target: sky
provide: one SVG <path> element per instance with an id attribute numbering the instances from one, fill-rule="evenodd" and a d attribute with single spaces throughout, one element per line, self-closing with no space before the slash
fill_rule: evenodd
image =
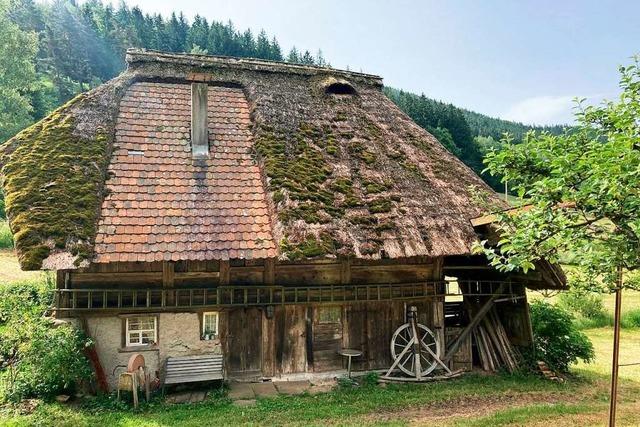
<path id="1" fill-rule="evenodd" d="M 574 97 L 586 98 L 592 104 L 618 95 L 618 65 L 630 64 L 633 54 L 640 54 L 640 1 L 540 0 L 536 1 L 408 0 L 389 1 L 375 0 L 269 0 L 204 1 L 192 0 L 127 0 L 129 6 L 138 5 L 144 12 L 168 14 L 179 9 L 190 19 L 196 14 L 220 21 L 231 20 L 239 30 L 250 28 L 256 33 L 263 28 L 278 39 L 285 53 L 293 46 L 314 53 L 320 48 L 333 67 L 378 74 L 384 78 L 385 85 L 400 88 L 492 116 L 534 124 L 571 123 Z"/>

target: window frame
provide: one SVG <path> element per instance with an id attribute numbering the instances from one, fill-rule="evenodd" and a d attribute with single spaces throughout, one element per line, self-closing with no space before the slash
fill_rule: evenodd
<path id="1" fill-rule="evenodd" d="M 158 341 L 158 317 L 153 315 L 137 315 L 135 316 L 126 316 L 124 324 L 124 343 L 126 348 L 135 347 L 135 348 L 144 347 L 151 347 L 157 345 Z M 153 319 L 153 329 L 141 329 L 137 331 L 130 331 L 129 327 L 131 319 L 142 319 L 144 318 L 149 318 Z M 147 343 L 142 343 L 142 332 L 148 332 L 153 330 L 153 342 Z M 131 341 L 130 337 L 131 338 L 130 334 L 136 332 L 137 332 L 141 342 L 136 343 Z"/>
<path id="2" fill-rule="evenodd" d="M 206 317 L 209 315 L 215 315 L 215 332 L 213 335 L 212 339 L 218 339 L 220 335 L 219 327 L 220 319 L 220 311 L 205 311 L 207 312 L 202 312 L 201 317 L 201 328 L 200 332 L 201 340 L 205 340 L 206 330 Z"/>

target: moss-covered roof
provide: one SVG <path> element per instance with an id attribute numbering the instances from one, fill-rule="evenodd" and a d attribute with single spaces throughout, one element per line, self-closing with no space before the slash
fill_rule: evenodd
<path id="1" fill-rule="evenodd" d="M 434 137 L 414 123 L 381 92 L 381 78 L 364 74 L 256 60 L 190 55 L 179 55 L 135 50 L 127 52 L 128 70 L 118 78 L 78 98 L 6 143 L 2 148 L 2 170 L 7 212 L 23 268 L 68 268 L 94 259 L 94 241 L 111 157 L 120 99 L 134 81 L 185 83 L 207 80 L 211 85 L 241 87 L 250 107 L 254 159 L 260 167 L 270 215 L 273 240 L 278 243 L 278 257 L 285 259 L 352 256 L 366 258 L 457 255 L 468 253 L 476 235 L 469 220 L 484 213 L 473 193 L 480 191 L 497 201 L 494 193 L 467 167 L 445 149 Z"/>

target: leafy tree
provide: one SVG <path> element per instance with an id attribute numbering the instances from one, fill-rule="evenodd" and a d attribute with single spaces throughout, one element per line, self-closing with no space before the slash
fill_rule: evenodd
<path id="1" fill-rule="evenodd" d="M 577 126 L 557 136 L 547 132 L 527 134 L 521 144 L 509 145 L 506 149 L 489 153 L 486 160 L 489 173 L 502 175 L 519 196 L 527 200 L 529 209 L 499 214 L 498 230 L 502 237 L 495 248 L 485 243 L 478 248 L 488 256 L 492 265 L 504 271 L 533 269 L 535 261 L 542 259 L 559 262 L 563 253 L 579 254 L 576 260 L 593 287 L 616 287 L 617 269 L 621 267 L 630 272 L 637 271 L 640 265 L 640 61 L 637 56 L 631 65 L 620 68 L 622 93 L 617 101 L 610 101 L 598 106 L 584 106 L 580 103 L 576 114 Z M 628 286 L 640 287 L 636 275 L 631 274 Z"/>
<path id="2" fill-rule="evenodd" d="M 35 67 L 35 59 L 37 51 L 37 37 L 35 33 L 22 31 L 18 26 L 10 20 L 7 14 L 9 5 L 3 1 L 0 5 L 0 142 L 4 141 L 30 123 L 32 119 L 31 114 L 33 110 L 28 94 L 36 82 Z"/>

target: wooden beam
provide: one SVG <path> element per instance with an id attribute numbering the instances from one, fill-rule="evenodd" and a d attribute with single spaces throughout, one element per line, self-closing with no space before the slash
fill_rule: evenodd
<path id="1" fill-rule="evenodd" d="M 264 263 L 263 282 L 266 285 L 275 285 L 275 259 L 269 258 L 270 259 L 265 259 Z"/>
<path id="2" fill-rule="evenodd" d="M 350 284 L 351 282 L 351 260 L 349 259 L 344 259 L 346 260 L 342 260 L 341 265 L 340 275 L 341 279 L 341 284 Z"/>
<path id="3" fill-rule="evenodd" d="M 497 297 L 501 295 L 504 288 L 504 284 L 501 284 L 494 295 L 488 300 L 484 304 L 465 328 L 461 332 L 447 349 L 446 353 L 442 360 L 446 364 L 454 355 L 464 340 L 476 327 L 483 319 L 492 307 Z"/>
<path id="4" fill-rule="evenodd" d="M 228 285 L 230 281 L 230 265 L 229 260 L 221 260 L 219 269 L 221 270 L 219 271 L 220 277 L 220 284 L 221 286 Z"/>
<path id="5" fill-rule="evenodd" d="M 162 283 L 163 287 L 173 287 L 175 283 L 175 264 L 171 262 L 163 262 L 162 267 L 163 267 L 162 274 Z"/>

